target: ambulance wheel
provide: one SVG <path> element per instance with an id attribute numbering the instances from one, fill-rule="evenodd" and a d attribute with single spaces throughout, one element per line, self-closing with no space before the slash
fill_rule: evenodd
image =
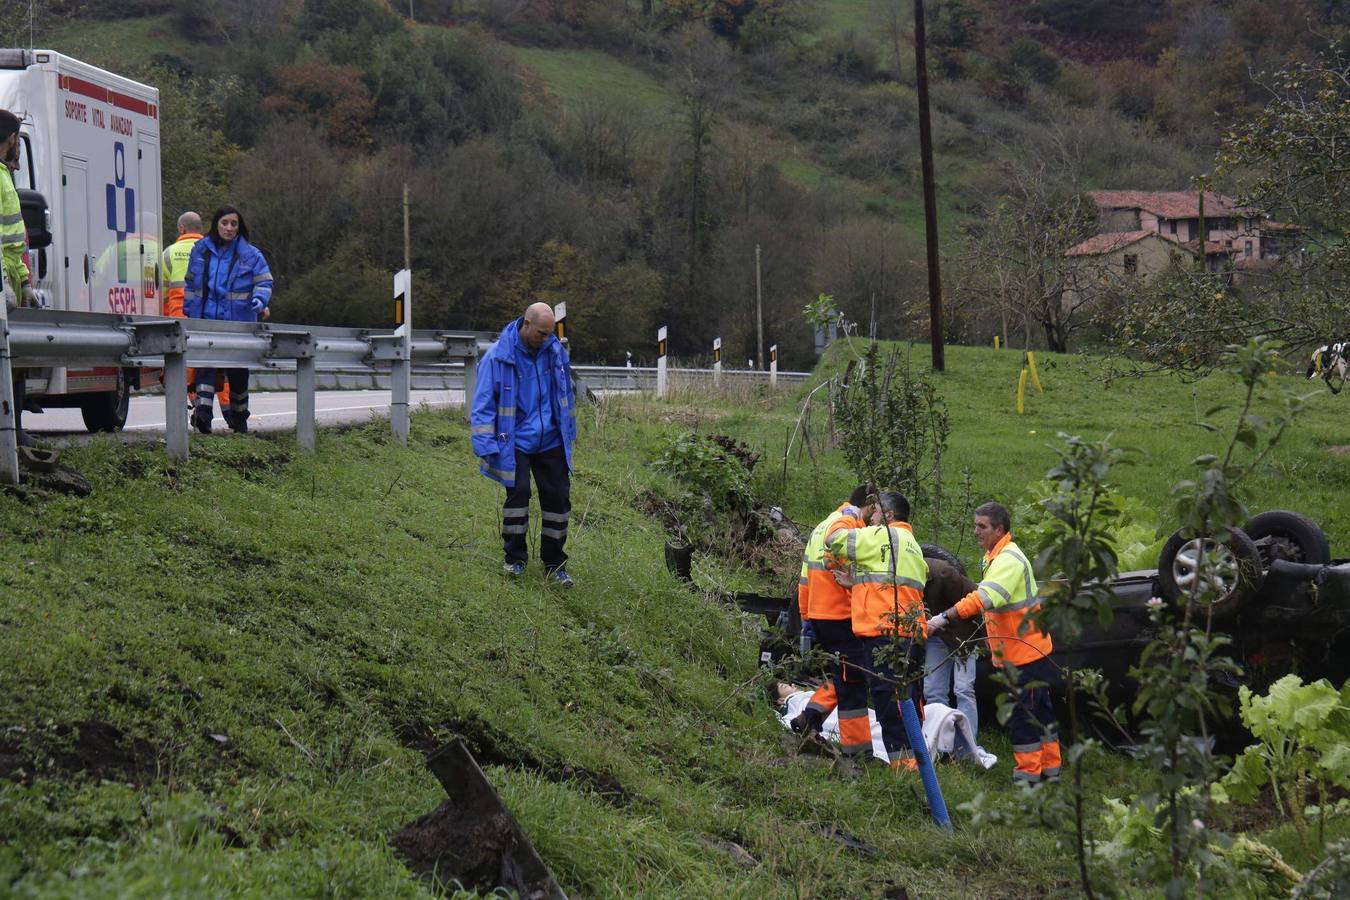
<path id="1" fill-rule="evenodd" d="M 116 390 L 93 393 L 82 398 L 80 407 L 85 427 L 92 432 L 109 432 L 120 430 L 125 424 L 129 412 L 130 392 L 130 380 L 125 370 L 118 370 Z"/>

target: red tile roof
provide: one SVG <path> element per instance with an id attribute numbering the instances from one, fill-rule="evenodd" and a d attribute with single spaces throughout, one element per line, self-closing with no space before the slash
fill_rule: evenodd
<path id="1" fill-rule="evenodd" d="M 1100 209 L 1141 209 L 1165 219 L 1180 219 L 1197 218 L 1199 214 L 1198 191 L 1174 191 L 1160 192 L 1112 190 L 1087 192 L 1089 196 Z M 1240 206 L 1232 198 L 1213 192 L 1205 192 L 1205 209 L 1206 217 L 1255 215 L 1255 210 Z"/>
<path id="2" fill-rule="evenodd" d="M 1156 235 L 1162 237 L 1157 232 L 1146 230 L 1139 231 L 1102 233 L 1093 236 L 1066 251 L 1065 256 L 1077 256 L 1098 255 L 1112 252 L 1132 244 L 1150 235 Z"/>

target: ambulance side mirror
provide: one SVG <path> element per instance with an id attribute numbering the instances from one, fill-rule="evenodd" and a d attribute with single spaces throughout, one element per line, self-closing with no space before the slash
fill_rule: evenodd
<path id="1" fill-rule="evenodd" d="M 28 238 L 29 250 L 45 249 L 52 244 L 53 238 L 50 228 L 50 214 L 46 198 L 39 192 L 28 189 L 19 189 L 17 192 L 19 197 L 22 215 Z"/>

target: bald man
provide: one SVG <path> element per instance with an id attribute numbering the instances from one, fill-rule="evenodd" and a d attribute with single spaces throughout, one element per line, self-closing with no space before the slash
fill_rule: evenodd
<path id="1" fill-rule="evenodd" d="M 576 436 L 575 399 L 568 355 L 562 343 L 554 336 L 555 314 L 546 302 L 529 305 L 523 316 L 506 325 L 495 345 L 480 359 L 470 418 L 472 447 L 484 475 L 504 485 L 507 491 L 502 513 L 502 533 L 505 561 L 502 569 L 511 578 L 522 578 L 528 559 L 527 540 L 531 474 L 538 489 L 540 514 L 539 554 L 547 580 L 569 589 L 574 583 L 565 568 L 567 557 L 564 549 L 570 515 L 570 476 L 573 444 Z"/>

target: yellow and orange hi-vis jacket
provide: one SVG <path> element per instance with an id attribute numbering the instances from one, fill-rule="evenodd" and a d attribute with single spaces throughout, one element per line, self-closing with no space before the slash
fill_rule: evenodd
<path id="1" fill-rule="evenodd" d="M 1042 598 L 1036 597 L 1037 587 L 1031 565 L 1009 534 L 1005 535 L 984 558 L 984 574 L 976 589 L 957 602 L 953 608 L 956 615 L 963 619 L 984 612 L 993 664 L 1001 666 L 1004 661 L 1020 666 L 1042 659 L 1053 651 L 1053 644 L 1050 636 L 1036 627 L 1028 617 L 1040 608 Z"/>
<path id="2" fill-rule="evenodd" d="M 802 619 L 845 620 L 851 617 L 850 590 L 838 584 L 827 567 L 825 556 L 825 538 L 836 526 L 855 528 L 865 525 L 857 508 L 845 502 L 813 529 L 804 551 L 798 588 L 798 604 Z"/>
<path id="3" fill-rule="evenodd" d="M 908 522 L 893 521 L 886 525 L 847 528 L 836 525 L 826 538 L 827 551 L 839 562 L 852 567 L 851 612 L 853 632 L 859 637 L 873 637 L 898 633 L 911 638 L 922 638 L 925 634 L 923 595 L 928 569 L 921 549 Z"/>

